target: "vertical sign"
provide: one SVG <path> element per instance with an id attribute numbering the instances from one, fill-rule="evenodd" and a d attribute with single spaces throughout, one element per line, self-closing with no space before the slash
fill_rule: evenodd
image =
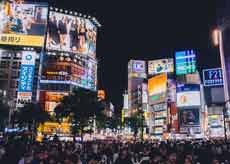
<path id="1" fill-rule="evenodd" d="M 23 51 L 22 54 L 21 64 L 20 71 L 20 75 L 18 85 L 17 105 L 17 107 L 23 107 L 24 104 L 30 102 L 32 98 L 33 82 L 35 66 L 36 52 L 27 51 Z"/>
<path id="2" fill-rule="evenodd" d="M 176 67 L 176 75 L 183 75 L 193 73 L 197 72 L 196 71 L 196 55 L 193 50 L 189 50 L 191 51 L 180 51 L 175 53 Z"/>

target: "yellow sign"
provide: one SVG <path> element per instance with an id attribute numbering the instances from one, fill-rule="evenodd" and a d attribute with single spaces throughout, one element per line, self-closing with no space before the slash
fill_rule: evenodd
<path id="1" fill-rule="evenodd" d="M 167 74 L 165 73 L 158 75 L 149 79 L 148 82 L 148 88 L 149 98 L 149 102 L 150 104 L 154 104 L 159 103 L 165 101 L 166 92 L 167 88 Z"/>
<path id="2" fill-rule="evenodd" d="M 43 47 L 44 41 L 44 36 L 35 36 L 29 35 L 13 34 L 0 34 L 0 44 L 7 45 L 11 45 L 24 46 L 28 46 Z"/>

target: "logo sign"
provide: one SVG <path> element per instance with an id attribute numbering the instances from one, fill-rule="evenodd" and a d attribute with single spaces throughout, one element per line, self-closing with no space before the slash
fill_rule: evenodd
<path id="1" fill-rule="evenodd" d="M 189 50 L 191 51 L 180 51 L 175 53 L 176 67 L 176 74 L 179 75 L 183 75 L 193 73 L 197 72 L 196 71 L 196 56 L 193 50 Z"/>
<path id="2" fill-rule="evenodd" d="M 144 73 L 145 71 L 145 61 L 134 60 L 133 62 L 133 66 L 132 69 L 133 67 L 133 72 L 140 73 Z"/>
<path id="3" fill-rule="evenodd" d="M 222 70 L 221 68 L 215 68 L 211 69 L 204 69 L 203 72 L 203 80 L 204 86 L 221 86 L 223 85 L 223 81 Z"/>
<path id="4" fill-rule="evenodd" d="M 18 107 L 22 107 L 24 103 L 25 104 L 31 101 L 32 97 L 33 84 L 35 65 L 36 52 L 27 51 L 23 51 L 22 54 L 21 64 L 19 81 L 18 86 L 17 106 Z"/>

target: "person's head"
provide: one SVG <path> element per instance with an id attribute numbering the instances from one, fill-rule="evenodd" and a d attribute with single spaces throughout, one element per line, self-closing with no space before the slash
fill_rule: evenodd
<path id="1" fill-rule="evenodd" d="M 56 21 L 56 18 L 54 14 L 51 18 L 51 21 Z"/>
<path id="2" fill-rule="evenodd" d="M 176 152 L 171 152 L 169 155 L 168 159 L 170 163 L 174 164 L 175 162 L 176 164 L 177 158 Z"/>
<path id="3" fill-rule="evenodd" d="M 122 158 L 126 158 L 128 154 L 128 153 L 127 149 L 122 149 L 121 152 L 120 157 Z"/>
<path id="4" fill-rule="evenodd" d="M 185 158 L 184 163 L 185 164 L 192 164 L 192 162 L 189 158 Z"/>
<path id="5" fill-rule="evenodd" d="M 220 164 L 219 160 L 215 158 L 212 160 L 212 164 Z"/>
<path id="6" fill-rule="evenodd" d="M 48 164 L 56 164 L 56 161 L 54 156 L 50 156 L 48 159 Z"/>

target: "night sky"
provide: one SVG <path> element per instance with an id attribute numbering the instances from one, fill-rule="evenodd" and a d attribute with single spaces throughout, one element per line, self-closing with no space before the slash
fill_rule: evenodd
<path id="1" fill-rule="evenodd" d="M 99 63 L 98 70 L 99 89 L 105 89 L 108 98 L 115 105 L 116 109 L 121 109 L 123 101 L 122 94 L 127 87 L 127 64 L 130 59 L 158 59 L 166 57 L 173 57 L 174 51 L 186 49 L 195 49 L 198 53 L 198 66 L 199 70 L 206 68 L 219 67 L 220 63 L 217 49 L 213 48 L 210 35 L 211 31 L 215 26 L 217 16 L 216 11 L 217 1 L 213 0 L 194 0 L 190 1 L 182 0 L 156 0 L 152 1 L 116 0 L 112 1 L 108 0 L 49 0 L 50 4 L 56 7 L 79 12 L 95 16 L 102 25 L 98 32 L 97 49 L 97 55 Z"/>

